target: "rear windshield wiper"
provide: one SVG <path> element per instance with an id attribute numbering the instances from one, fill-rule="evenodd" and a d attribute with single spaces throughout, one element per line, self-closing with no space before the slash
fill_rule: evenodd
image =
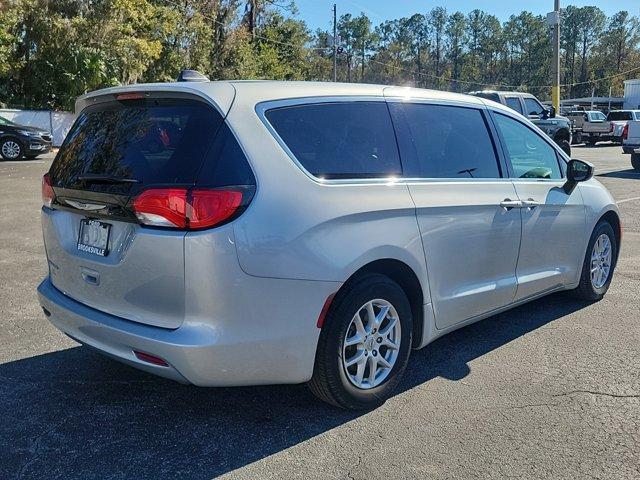
<path id="1" fill-rule="evenodd" d="M 118 177 L 112 175 L 100 174 L 85 174 L 77 176 L 77 181 L 96 183 L 112 183 L 116 184 L 121 183 L 140 183 L 141 181 L 137 179 L 132 178 Z"/>

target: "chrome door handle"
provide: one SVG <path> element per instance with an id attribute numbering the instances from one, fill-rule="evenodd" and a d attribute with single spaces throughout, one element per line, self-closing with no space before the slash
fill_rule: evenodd
<path id="1" fill-rule="evenodd" d="M 522 208 L 523 206 L 523 202 L 519 200 L 512 200 L 508 198 L 500 202 L 500 206 L 506 210 L 510 210 L 514 208 Z"/>
<path id="2" fill-rule="evenodd" d="M 541 204 L 531 198 L 528 199 L 522 201 L 523 207 L 525 207 L 530 210 L 532 210 Z"/>

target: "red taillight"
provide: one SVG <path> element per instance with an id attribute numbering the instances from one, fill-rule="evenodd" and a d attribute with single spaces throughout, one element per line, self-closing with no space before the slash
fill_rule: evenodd
<path id="1" fill-rule="evenodd" d="M 138 219 L 145 225 L 186 229 L 199 229 L 212 227 L 228 219 L 235 213 L 242 203 L 243 193 L 239 190 L 228 189 L 220 190 L 173 188 L 152 188 L 144 191 L 133 200 L 133 209 Z"/>
<path id="2" fill-rule="evenodd" d="M 622 133 L 622 139 L 625 140 L 629 137 L 628 136 L 629 125 L 627 122 L 624 127 Z"/>
<path id="3" fill-rule="evenodd" d="M 47 207 L 51 207 L 55 198 L 55 194 L 51 184 L 50 176 L 47 172 L 42 178 L 42 201 L 43 205 Z"/>
<path id="4" fill-rule="evenodd" d="M 188 204 L 187 215 L 189 228 L 193 229 L 210 227 L 222 222 L 234 214 L 242 202 L 242 192 L 233 190 L 213 190 L 195 189 L 190 192 Z"/>
<path id="5" fill-rule="evenodd" d="M 173 188 L 158 188 L 145 190 L 133 200 L 133 209 L 140 222 L 147 225 L 183 228 L 187 227 L 187 189 Z"/>

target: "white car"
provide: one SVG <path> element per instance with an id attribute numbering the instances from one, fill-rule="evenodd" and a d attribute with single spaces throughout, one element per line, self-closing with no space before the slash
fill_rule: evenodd
<path id="1" fill-rule="evenodd" d="M 383 402 L 398 384 L 413 349 L 421 348 L 450 331 L 552 292 L 568 289 L 589 300 L 600 300 L 609 287 L 619 252 L 621 228 L 617 207 L 608 191 L 594 178 L 591 165 L 567 157 L 557 145 L 527 119 L 508 108 L 481 98 L 434 91 L 371 85 L 294 82 L 228 81 L 137 85 L 100 90 L 79 98 L 76 107 L 79 115 L 43 182 L 42 224 L 50 273 L 38 288 L 40 302 L 51 323 L 71 337 L 125 363 L 171 379 L 205 387 L 308 382 L 313 392 L 325 401 L 348 409 L 371 408 Z"/>

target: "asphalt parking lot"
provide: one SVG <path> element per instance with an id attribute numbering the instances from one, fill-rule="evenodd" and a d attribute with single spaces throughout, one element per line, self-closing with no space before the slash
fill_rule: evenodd
<path id="1" fill-rule="evenodd" d="M 589 305 L 559 293 L 459 330 L 413 354 L 401 388 L 383 407 L 363 415 L 340 411 L 318 402 L 304 386 L 210 389 L 185 386 L 156 378 L 103 357 L 63 336 L 47 322 L 37 303 L 35 288 L 46 272 L 39 220 L 40 177 L 49 167 L 51 159 L 0 163 L 0 322 L 0 479 L 25 478 L 185 478 L 206 479 L 228 474 L 229 478 L 352 478 L 482 478 L 625 479 L 640 478 L 640 176 L 631 170 L 629 156 L 621 155 L 621 147 L 604 145 L 574 148 L 574 157 L 594 162 L 598 179 L 607 186 L 619 203 L 625 230 L 620 260 L 611 289 L 603 301 Z"/>

